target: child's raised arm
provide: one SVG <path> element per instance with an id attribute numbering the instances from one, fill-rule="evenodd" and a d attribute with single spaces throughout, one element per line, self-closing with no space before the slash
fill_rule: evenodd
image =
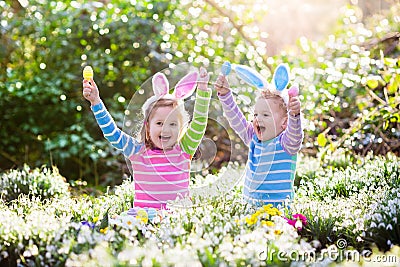
<path id="1" fill-rule="evenodd" d="M 302 143 L 304 135 L 301 124 L 300 113 L 300 108 L 301 104 L 299 99 L 297 95 L 289 95 L 288 108 L 288 121 L 286 130 L 283 133 L 281 141 L 283 147 L 289 154 L 293 155 L 297 153 L 301 148 Z"/>
<path id="2" fill-rule="evenodd" d="M 209 75 L 206 70 L 206 69 L 202 67 L 199 74 L 200 74 L 198 82 L 198 89 L 196 92 L 196 97 L 194 109 L 193 114 L 193 118 L 184 136 L 182 137 L 181 142 L 182 148 L 189 154 L 193 156 L 205 133 L 207 124 L 208 116 L 209 105 L 212 92 L 207 86 L 209 79 Z"/>
<path id="3" fill-rule="evenodd" d="M 225 76 L 225 75 L 220 74 L 217 79 L 214 85 L 214 87 L 219 95 L 223 96 L 229 93 L 230 92 L 229 85 L 229 84 Z"/>
<path id="4" fill-rule="evenodd" d="M 99 94 L 99 90 L 98 90 L 97 86 L 94 81 L 93 78 L 90 78 L 90 80 L 84 79 L 83 82 L 83 94 L 84 98 L 88 100 L 91 104 L 93 106 L 100 103 L 101 101 Z"/>
<path id="5" fill-rule="evenodd" d="M 138 142 L 135 139 L 119 129 L 103 103 L 99 95 L 99 91 L 97 86 L 92 78 L 89 80 L 84 79 L 83 84 L 83 94 L 84 98 L 88 100 L 91 104 L 91 108 L 95 116 L 97 122 L 102 131 L 105 138 L 116 148 L 122 152 L 124 156 L 128 158 L 139 151 L 142 145 Z"/>
<path id="6" fill-rule="evenodd" d="M 216 82 L 214 86 L 218 93 L 218 97 L 221 102 L 224 112 L 228 121 L 230 125 L 233 129 L 239 136 L 248 147 L 254 133 L 254 129 L 252 124 L 248 122 L 243 114 L 240 110 L 233 98 L 233 96 L 229 87 L 229 83 L 224 75 L 219 75 Z"/>

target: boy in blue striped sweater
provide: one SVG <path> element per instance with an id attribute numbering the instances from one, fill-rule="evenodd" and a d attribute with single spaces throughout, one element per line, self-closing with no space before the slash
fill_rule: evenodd
<path id="1" fill-rule="evenodd" d="M 249 148 L 248 159 L 245 172 L 244 192 L 244 199 L 253 204 L 259 206 L 271 204 L 277 207 L 281 205 L 287 205 L 289 201 L 293 198 L 293 182 L 296 168 L 297 154 L 300 150 L 303 138 L 303 132 L 300 117 L 300 102 L 298 96 L 290 96 L 286 103 L 282 97 L 274 91 L 268 90 L 263 90 L 256 101 L 254 109 L 254 117 L 253 121 L 247 121 L 235 102 L 226 78 L 220 74 L 215 84 L 215 88 L 218 92 L 218 96 L 230 125 L 243 141 Z"/>

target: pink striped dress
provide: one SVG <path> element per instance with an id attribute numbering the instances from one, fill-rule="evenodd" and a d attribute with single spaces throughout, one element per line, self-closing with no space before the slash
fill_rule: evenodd
<path id="1" fill-rule="evenodd" d="M 211 91 L 207 91 L 197 90 L 193 118 L 189 125 L 188 129 L 179 142 L 172 150 L 165 151 L 160 149 L 148 149 L 144 144 L 139 142 L 134 138 L 119 129 L 102 102 L 91 107 L 97 121 L 102 131 L 104 136 L 112 145 L 123 153 L 125 157 L 131 161 L 135 186 L 135 191 L 134 206 L 140 207 L 165 208 L 168 201 L 183 197 L 189 195 L 190 162 L 204 135 L 206 128 L 208 117 L 208 110 L 211 97 Z"/>
<path id="2" fill-rule="evenodd" d="M 189 179 L 191 155 L 183 151 L 177 144 L 172 150 L 167 151 L 142 148 L 140 152 L 131 156 L 132 168 L 133 166 L 135 177 L 135 206 L 144 207 L 150 207 L 157 208 L 164 207 L 168 200 L 173 200 L 178 197 L 183 197 L 189 194 L 188 185 L 189 187 Z"/>

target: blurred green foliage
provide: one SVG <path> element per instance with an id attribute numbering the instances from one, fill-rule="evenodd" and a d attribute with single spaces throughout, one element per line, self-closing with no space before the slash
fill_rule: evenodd
<path id="1" fill-rule="evenodd" d="M 333 153 L 338 146 L 362 154 L 369 150 L 381 155 L 391 151 L 400 154 L 399 97 L 400 72 L 399 67 L 399 5 L 395 5 L 383 15 L 363 19 L 355 7 L 344 8 L 336 29 L 324 40 L 316 43 L 301 37 L 296 50 L 267 58 L 264 43 L 258 42 L 260 33 L 255 25 L 264 11 L 244 9 L 242 5 L 209 1 L 161 1 L 151 2 L 143 0 L 130 1 L 114 0 L 104 2 L 68 1 L 38 1 L 30 1 L 27 7 L 18 6 L 17 1 L 0 1 L 1 14 L 0 43 L 0 110 L 1 123 L 0 140 L 0 171 L 25 164 L 32 166 L 57 165 L 61 174 L 71 180 L 85 180 L 94 185 L 113 185 L 119 182 L 124 173 L 128 173 L 124 159 L 105 141 L 81 92 L 82 68 L 87 64 L 94 66 L 95 78 L 105 103 L 117 123 L 121 128 L 127 102 L 144 81 L 171 63 L 189 62 L 195 64 L 220 64 L 225 60 L 249 65 L 261 70 L 266 77 L 279 62 L 288 62 L 292 70 L 292 84 L 300 84 L 302 106 L 307 123 L 303 152 L 310 155 Z M 222 129 L 221 125 L 210 124 L 207 131 L 210 136 L 218 136 Z M 247 115 L 250 111 L 243 101 L 238 103 Z M 242 93 L 254 100 L 253 89 Z M 245 162 L 246 156 L 239 156 L 233 159 Z M 226 141 L 225 135 L 218 146 Z"/>
<path id="2" fill-rule="evenodd" d="M 143 82 L 155 72 L 167 67 L 169 63 L 190 62 L 200 64 L 215 54 L 215 62 L 226 60 L 239 61 L 243 57 L 236 49 L 245 47 L 244 42 L 237 33 L 231 31 L 233 25 L 220 21 L 221 29 L 212 36 L 208 35 L 211 23 L 201 10 L 208 12 L 208 16 L 217 16 L 216 11 L 203 2 L 165 1 L 125 1 L 113 0 L 108 3 L 80 1 L 30 1 L 27 7 L 16 6 L 16 2 L 0 2 L 2 17 L 1 21 L 0 100 L 1 133 L 0 140 L 0 169 L 6 169 L 27 163 L 31 166 L 45 164 L 52 164 L 58 166 L 62 174 L 70 179 L 87 179 L 93 184 L 113 184 L 116 178 L 120 180 L 124 171 L 125 161 L 103 138 L 90 110 L 88 102 L 82 98 L 82 67 L 87 64 L 94 66 L 96 81 L 100 89 L 102 98 L 116 121 L 121 126 L 127 102 Z"/>
<path id="3" fill-rule="evenodd" d="M 302 37 L 298 42 L 299 51 L 294 54 L 286 54 L 282 60 L 291 62 L 296 83 L 301 84 L 304 112 L 309 123 L 306 132 L 305 144 L 306 150 L 314 154 L 313 148 L 319 147 L 322 156 L 335 150 L 339 147 L 343 147 L 352 153 L 358 153 L 365 156 L 370 150 L 377 154 L 385 154 L 391 151 L 399 155 L 400 149 L 400 88 L 400 47 L 399 43 L 400 33 L 399 17 L 400 13 L 400 5 L 393 5 L 390 10 L 370 18 L 362 18 L 360 10 L 350 6 L 343 9 L 335 30 L 325 39 L 319 42 L 312 42 Z"/>

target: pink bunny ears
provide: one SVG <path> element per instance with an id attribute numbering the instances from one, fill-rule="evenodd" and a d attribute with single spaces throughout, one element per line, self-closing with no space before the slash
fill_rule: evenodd
<path id="1" fill-rule="evenodd" d="M 192 94 L 195 89 L 197 82 L 198 76 L 198 72 L 191 72 L 183 77 L 177 84 L 174 91 L 171 96 L 176 99 L 181 100 L 179 99 L 184 99 L 188 97 Z M 169 83 L 165 75 L 159 72 L 154 75 L 152 79 L 153 92 L 157 98 L 169 95 Z"/>
<path id="2" fill-rule="evenodd" d="M 150 106 L 158 100 L 162 98 L 175 99 L 179 101 L 184 99 L 188 97 L 192 94 L 196 87 L 198 76 L 198 72 L 193 72 L 189 73 L 179 80 L 172 94 L 169 94 L 169 83 L 166 77 L 163 73 L 158 72 L 153 76 L 152 80 L 152 84 L 154 95 L 149 98 L 145 102 L 142 107 L 142 111 L 145 116 L 147 116 L 148 110 Z"/>

